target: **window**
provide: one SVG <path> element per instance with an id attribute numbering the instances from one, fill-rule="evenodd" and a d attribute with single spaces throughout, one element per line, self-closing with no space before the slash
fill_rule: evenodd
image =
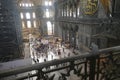
<path id="1" fill-rule="evenodd" d="M 33 12 L 33 18 L 36 18 L 35 12 Z"/>
<path id="2" fill-rule="evenodd" d="M 62 11 L 62 17 L 64 14 L 62 9 Z"/>
<path id="3" fill-rule="evenodd" d="M 80 9 L 78 7 L 77 11 L 78 9 L 77 14 L 79 16 Z"/>
<path id="4" fill-rule="evenodd" d="M 30 19 L 30 13 L 28 11 L 26 14 L 26 19 Z"/>
<path id="5" fill-rule="evenodd" d="M 52 34 L 54 34 L 54 23 L 52 29 Z"/>
<path id="6" fill-rule="evenodd" d="M 50 2 L 49 0 L 49 6 L 53 5 L 52 4 L 51 0 Z"/>
<path id="7" fill-rule="evenodd" d="M 31 28 L 31 22 L 29 21 L 27 21 L 27 27 L 30 28 Z"/>
<path id="8" fill-rule="evenodd" d="M 64 11 L 64 16 L 66 16 L 66 11 Z"/>
<path id="9" fill-rule="evenodd" d="M 72 11 L 70 9 L 70 18 L 72 15 Z"/>
<path id="10" fill-rule="evenodd" d="M 33 5 L 30 3 L 29 6 L 30 7 Z"/>
<path id="11" fill-rule="evenodd" d="M 50 16 L 48 9 L 46 9 L 46 17 L 49 18 Z"/>
<path id="12" fill-rule="evenodd" d="M 73 15 L 73 17 L 76 17 L 76 14 L 74 10 Z"/>
<path id="13" fill-rule="evenodd" d="M 23 20 L 22 23 L 22 27 L 25 28 L 25 25 Z"/>
<path id="14" fill-rule="evenodd" d="M 34 6 L 34 4 L 31 4 L 31 6 Z"/>
<path id="15" fill-rule="evenodd" d="M 25 5 L 23 2 L 22 6 L 24 7 Z"/>
<path id="16" fill-rule="evenodd" d="M 36 21 L 33 22 L 35 29 L 37 26 L 36 25 Z"/>
<path id="17" fill-rule="evenodd" d="M 49 2 L 48 4 L 48 1 L 45 1 L 45 6 L 48 6 Z"/>
<path id="18" fill-rule="evenodd" d="M 21 6 L 21 2 L 19 5 Z"/>
<path id="19" fill-rule="evenodd" d="M 20 13 L 21 20 L 22 19 L 24 18 L 23 13 Z"/>
<path id="20" fill-rule="evenodd" d="M 25 6 L 28 7 L 29 6 L 26 2 Z"/>
<path id="21" fill-rule="evenodd" d="M 50 21 L 48 21 L 47 24 L 48 35 L 52 35 L 53 33 L 53 29 L 52 25 Z"/>
<path id="22" fill-rule="evenodd" d="M 67 16 L 69 16 L 69 10 L 67 5 Z"/>

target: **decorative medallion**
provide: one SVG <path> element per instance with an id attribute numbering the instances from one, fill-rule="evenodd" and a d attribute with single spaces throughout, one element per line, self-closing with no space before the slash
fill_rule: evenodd
<path id="1" fill-rule="evenodd" d="M 96 13 L 98 9 L 98 0 L 82 0 L 83 13 L 84 14 L 88 15 L 92 15 Z"/>

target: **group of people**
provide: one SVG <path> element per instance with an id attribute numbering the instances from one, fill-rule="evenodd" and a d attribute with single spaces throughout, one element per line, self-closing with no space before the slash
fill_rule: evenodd
<path id="1" fill-rule="evenodd" d="M 70 56 L 70 53 L 65 52 L 65 48 L 64 48 L 58 43 L 56 43 L 56 39 L 54 42 L 49 42 L 49 40 L 41 38 L 31 38 L 30 41 L 30 48 L 31 56 L 34 62 L 37 63 L 44 62 L 56 59 L 64 58 Z"/>
<path id="2" fill-rule="evenodd" d="M 64 46 L 62 46 L 60 42 L 57 41 L 59 40 L 55 40 L 52 42 L 46 39 L 42 38 L 30 38 L 30 49 L 31 57 L 32 59 L 34 64 L 43 62 L 47 62 L 47 61 L 59 59 L 64 58 L 71 56 L 71 53 L 68 51 L 67 50 Z M 48 70 L 57 67 L 55 68 L 59 67 L 66 66 L 70 63 L 65 63 L 57 65 L 55 65 L 50 67 L 46 67 L 42 69 L 44 70 Z M 58 80 L 62 80 L 61 75 L 58 79 Z M 66 70 L 68 71 L 68 67 Z"/>

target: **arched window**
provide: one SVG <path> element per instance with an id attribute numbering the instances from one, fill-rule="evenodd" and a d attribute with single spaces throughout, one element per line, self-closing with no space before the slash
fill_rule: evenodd
<path id="1" fill-rule="evenodd" d="M 54 25 L 53 23 L 52 30 L 52 34 L 54 34 Z"/>
<path id="2" fill-rule="evenodd" d="M 25 24 L 23 20 L 22 23 L 22 28 L 25 28 Z"/>
<path id="3" fill-rule="evenodd" d="M 46 18 L 49 18 L 50 16 L 49 11 L 50 10 L 46 9 Z"/>
<path id="4" fill-rule="evenodd" d="M 30 28 L 31 28 L 31 21 L 27 21 L 27 27 Z"/>
<path id="5" fill-rule="evenodd" d="M 78 8 L 77 8 L 77 13 L 78 17 L 80 13 L 80 9 Z"/>
<path id="6" fill-rule="evenodd" d="M 22 6 L 21 2 L 19 5 Z"/>
<path id="7" fill-rule="evenodd" d="M 53 5 L 52 4 L 51 0 L 50 2 L 49 0 L 49 6 Z"/>
<path id="8" fill-rule="evenodd" d="M 67 5 L 67 16 L 69 16 L 69 9 Z"/>
<path id="9" fill-rule="evenodd" d="M 20 13 L 21 20 L 22 19 L 24 18 L 23 13 Z"/>
<path id="10" fill-rule="evenodd" d="M 36 25 L 36 21 L 33 22 L 35 29 L 37 26 Z"/>
<path id="11" fill-rule="evenodd" d="M 27 2 L 25 5 L 27 8 L 29 6 Z"/>
<path id="12" fill-rule="evenodd" d="M 48 6 L 49 4 L 49 2 L 47 1 L 45 1 L 45 6 Z"/>
<path id="13" fill-rule="evenodd" d="M 73 15 L 73 17 L 76 17 L 76 14 L 74 10 Z"/>
<path id="14" fill-rule="evenodd" d="M 34 4 L 31 4 L 31 6 L 34 6 Z"/>
<path id="15" fill-rule="evenodd" d="M 33 4 L 29 3 L 29 7 L 33 6 L 31 5 Z"/>
<path id="16" fill-rule="evenodd" d="M 52 25 L 50 21 L 48 21 L 47 24 L 48 35 L 52 35 L 53 33 Z"/>
<path id="17" fill-rule="evenodd" d="M 35 12 L 33 12 L 33 18 L 36 18 Z"/>
<path id="18" fill-rule="evenodd" d="M 72 10 L 70 10 L 70 18 L 72 15 Z"/>
<path id="19" fill-rule="evenodd" d="M 30 18 L 30 13 L 28 11 L 26 14 L 26 19 L 30 19 L 31 17 Z"/>
<path id="20" fill-rule="evenodd" d="M 25 5 L 23 2 L 22 4 L 23 8 Z"/>
<path id="21" fill-rule="evenodd" d="M 62 11 L 62 17 L 64 14 L 63 9 Z"/>

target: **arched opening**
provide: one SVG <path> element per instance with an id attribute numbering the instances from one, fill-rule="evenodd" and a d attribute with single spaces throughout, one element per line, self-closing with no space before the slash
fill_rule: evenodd
<path id="1" fill-rule="evenodd" d="M 22 11 L 20 14 L 21 19 L 25 18 L 24 17 Z"/>
<path id="2" fill-rule="evenodd" d="M 30 28 L 31 28 L 31 21 L 27 21 L 27 27 Z"/>
<path id="3" fill-rule="evenodd" d="M 47 8 L 46 10 L 46 18 L 49 18 L 50 16 L 49 10 Z"/>
<path id="4" fill-rule="evenodd" d="M 29 12 L 27 12 L 26 15 L 26 19 L 30 19 L 31 17 Z"/>
<path id="5" fill-rule="evenodd" d="M 53 35 L 54 33 L 54 27 L 50 21 L 48 21 L 47 24 L 47 31 L 48 35 Z"/>

